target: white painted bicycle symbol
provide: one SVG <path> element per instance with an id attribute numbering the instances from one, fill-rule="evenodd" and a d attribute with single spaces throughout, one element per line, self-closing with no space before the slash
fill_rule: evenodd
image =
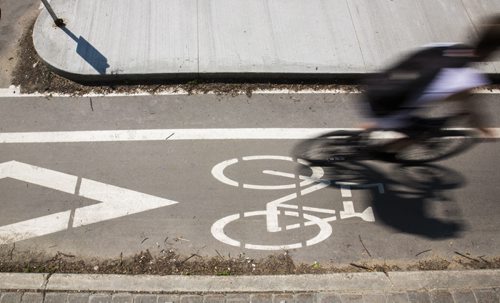
<path id="1" fill-rule="evenodd" d="M 321 180 L 324 174 L 323 168 L 317 167 L 312 167 L 310 176 L 297 175 L 273 170 L 263 170 L 262 174 L 278 176 L 297 182 L 278 185 L 264 185 L 241 183 L 230 178 L 224 173 L 227 168 L 238 163 L 260 160 L 274 160 L 294 162 L 303 165 L 307 164 L 300 159 L 295 160 L 289 157 L 270 155 L 245 156 L 240 159 L 235 158 L 221 162 L 214 166 L 212 170 L 212 175 L 221 182 L 231 186 L 249 189 L 267 190 L 302 189 L 297 193 L 292 193 L 274 200 L 267 203 L 265 210 L 252 211 L 229 215 L 215 222 L 211 228 L 212 235 L 218 240 L 228 245 L 257 250 L 280 250 L 295 249 L 315 245 L 329 238 L 333 232 L 330 222 L 337 221 L 336 209 L 331 209 L 297 205 L 288 203 L 291 201 L 325 188 L 332 184 L 328 181 Z M 251 217 L 262 217 L 268 233 L 273 233 L 277 234 L 284 231 L 299 230 L 309 226 L 317 226 L 319 232 L 305 240 L 293 243 L 273 245 L 250 243 L 244 243 L 228 236 L 224 229 L 231 224 Z M 371 207 L 366 208 L 363 212 L 355 212 L 351 189 L 355 184 L 357 188 L 377 187 L 380 194 L 384 193 L 383 184 L 367 184 L 363 185 L 344 182 L 337 182 L 343 202 L 343 209 L 339 213 L 340 219 L 359 218 L 368 222 L 374 222 L 375 218 Z M 302 222 L 291 224 L 279 224 L 284 221 L 284 216 L 299 218 Z"/>

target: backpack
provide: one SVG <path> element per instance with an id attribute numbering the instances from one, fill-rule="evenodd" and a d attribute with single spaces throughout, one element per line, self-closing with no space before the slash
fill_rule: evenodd
<path id="1" fill-rule="evenodd" d="M 471 47 L 459 44 L 444 46 L 435 46 L 419 50 L 400 61 L 383 72 L 369 76 L 364 80 L 365 94 L 365 98 L 371 109 L 373 114 L 380 117 L 392 114 L 404 106 L 405 103 L 419 96 L 443 68 L 457 68 L 465 66 L 472 61 L 470 56 L 452 55 L 447 54 L 447 50 L 470 50 Z"/>

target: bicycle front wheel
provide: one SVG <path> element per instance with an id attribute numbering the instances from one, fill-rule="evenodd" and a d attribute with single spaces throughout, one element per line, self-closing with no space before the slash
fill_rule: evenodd
<path id="1" fill-rule="evenodd" d="M 395 162 L 410 164 L 426 163 L 441 160 L 453 156 L 465 151 L 473 145 L 476 140 L 473 131 L 461 130 L 444 129 L 437 131 L 435 136 L 419 140 L 417 140 L 411 144 L 401 149 L 394 157 Z"/>
<path id="2" fill-rule="evenodd" d="M 361 146 L 360 141 L 362 131 L 336 131 L 334 132 L 327 133 L 318 137 L 306 140 L 297 145 L 294 150 L 294 155 L 298 158 L 306 161 L 313 166 L 328 166 L 340 162 L 353 160 L 359 156 Z"/>

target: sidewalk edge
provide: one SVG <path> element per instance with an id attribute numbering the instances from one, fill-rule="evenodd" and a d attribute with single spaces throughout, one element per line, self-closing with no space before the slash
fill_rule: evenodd
<path id="1" fill-rule="evenodd" d="M 45 274 L 0 273 L 0 290 L 6 290 L 63 291 L 116 292 L 151 293 L 234 293 L 238 292 L 251 293 L 276 292 L 326 292 L 330 291 L 343 292 L 387 291 L 449 289 L 495 288 L 500 287 L 500 270 L 469 270 L 465 271 L 431 271 L 409 272 L 390 272 L 386 274 L 380 272 L 360 273 L 346 273 L 315 275 L 259 276 L 237 276 L 231 277 L 209 276 L 160 276 L 142 275 L 138 276 L 126 275 L 55 274 L 49 276 Z"/>

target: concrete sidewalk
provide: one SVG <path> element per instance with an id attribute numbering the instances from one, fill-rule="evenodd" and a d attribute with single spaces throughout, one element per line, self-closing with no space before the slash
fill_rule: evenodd
<path id="1" fill-rule="evenodd" d="M 0 303 L 83 302 L 95 303 L 100 302 L 142 302 L 146 303 L 187 302 L 344 302 L 466 302 L 500 302 L 500 270 L 472 270 L 470 271 L 426 271 L 418 272 L 360 273 L 329 274 L 325 275 L 269 276 L 244 276 L 224 277 L 202 276 L 148 276 L 44 274 L 0 274 Z M 12 292 L 15 290 L 23 290 L 23 292 Z"/>
<path id="2" fill-rule="evenodd" d="M 477 27 L 484 16 L 500 12 L 500 0 L 442 0 L 436 1 L 416 0 L 308 0 L 146 0 L 142 1 L 126 0 L 51 0 L 53 9 L 67 24 L 66 28 L 57 28 L 44 8 L 35 25 L 33 37 L 36 50 L 45 61 L 60 73 L 75 80 L 88 81 L 120 77 L 124 79 L 202 78 L 224 77 L 237 78 L 311 77 L 315 78 L 361 74 L 378 70 L 409 50 L 428 43 L 454 41 L 471 41 L 477 36 Z M 494 74 L 500 73 L 500 62 L 482 65 L 484 71 Z"/>

